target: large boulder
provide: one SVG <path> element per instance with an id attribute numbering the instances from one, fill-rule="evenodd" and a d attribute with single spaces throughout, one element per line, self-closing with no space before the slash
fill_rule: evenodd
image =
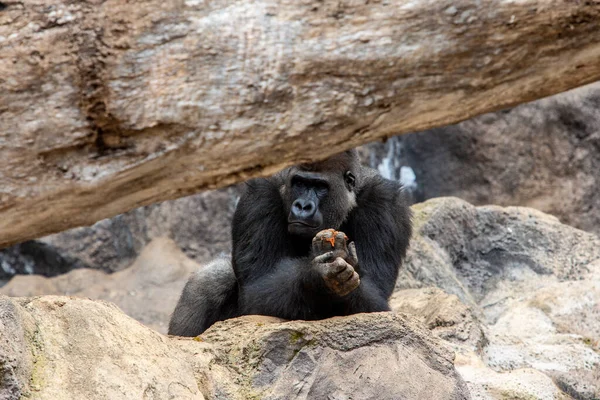
<path id="1" fill-rule="evenodd" d="M 186 256 L 170 238 L 156 238 L 145 247 L 139 256 L 129 268 L 110 274 L 94 269 L 78 269 L 57 277 L 49 278 L 37 275 L 17 275 L 6 285 L 0 289 L 0 294 L 11 296 L 68 295 L 109 301 L 114 303 L 129 315 L 146 325 L 162 333 L 166 333 L 169 319 L 187 279 L 200 265 Z"/>
<path id="2" fill-rule="evenodd" d="M 509 109 L 479 116 L 458 124 L 395 137 L 385 142 L 366 145 L 364 160 L 391 179 L 404 179 L 417 202 L 443 196 L 456 196 L 476 205 L 494 204 L 506 206 L 515 205 L 532 207 L 557 216 L 562 222 L 600 235 L 600 173 L 600 81 L 571 91 Z"/>
<path id="3" fill-rule="evenodd" d="M 0 387 L 0 398 L 10 400 L 23 398 L 56 400 L 79 399 L 164 399 L 168 398 L 189 399 L 203 399 L 187 354 L 168 339 L 127 316 L 111 303 L 64 297 L 17 298 L 13 299 L 3 296 L 0 299 L 0 325 L 3 336 L 12 340 L 0 342 L 0 357 L 4 362 L 0 370 L 2 382 L 11 382 Z"/>
<path id="4" fill-rule="evenodd" d="M 529 208 L 486 206 L 476 207 L 456 198 L 438 198 L 414 206 L 415 237 L 392 299 L 392 307 L 416 315 L 437 335 L 451 342 L 459 355 L 456 365 L 474 395 L 486 398 L 562 399 L 566 394 L 577 399 L 600 399 L 600 240 L 597 236 L 562 224 L 554 217 Z"/>
<path id="5" fill-rule="evenodd" d="M 418 323 L 406 316 L 390 313 L 365 314 L 316 322 L 287 322 L 265 317 L 245 317 L 218 323 L 196 340 L 163 336 L 131 319 L 110 303 L 67 297 L 46 296 L 38 298 L 16 298 L 0 297 L 0 327 L 7 340 L 0 343 L 1 376 L 0 399 L 26 398 L 55 400 L 72 399 L 231 399 L 379 399 L 470 399 L 465 383 L 454 369 L 452 351 Z"/>
<path id="6" fill-rule="evenodd" d="M 56 276 L 75 269 L 86 268 L 109 272 L 116 272 L 130 266 L 145 246 L 155 238 L 168 237 L 175 241 L 187 256 L 199 262 L 205 262 L 221 253 L 231 251 L 231 241 L 230 224 L 241 187 L 239 185 L 224 189 L 205 192 L 175 200 L 138 208 L 113 218 L 102 220 L 89 227 L 80 227 L 0 250 L 0 284 L 15 275 L 30 274 L 49 276 Z"/>

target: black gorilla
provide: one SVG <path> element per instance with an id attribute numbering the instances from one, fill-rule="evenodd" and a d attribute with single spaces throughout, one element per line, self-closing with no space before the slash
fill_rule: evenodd
<path id="1" fill-rule="evenodd" d="M 195 337 L 217 321 L 244 314 L 263 314 L 288 319 L 314 320 L 340 315 L 389 310 L 388 299 L 391 294 L 411 236 L 410 211 L 399 183 L 382 178 L 374 170 L 361 166 L 356 151 L 347 151 L 322 162 L 291 167 L 269 178 L 250 180 L 234 214 L 232 230 L 233 246 L 232 262 L 224 258 L 215 261 L 194 274 L 187 283 L 170 322 L 169 334 Z"/>

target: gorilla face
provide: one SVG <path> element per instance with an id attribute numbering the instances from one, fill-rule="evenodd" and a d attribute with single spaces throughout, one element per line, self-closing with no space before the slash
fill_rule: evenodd
<path id="1" fill-rule="evenodd" d="M 325 205 L 330 191 L 330 183 L 321 175 L 303 171 L 298 171 L 291 176 L 289 185 L 290 199 L 288 219 L 288 232 L 295 235 L 306 236 L 314 236 L 315 233 L 321 230 L 324 223 L 324 217 L 321 208 L 321 204 Z"/>
<path id="2" fill-rule="evenodd" d="M 350 211 L 355 205 L 356 172 L 351 170 L 355 167 L 351 162 L 346 162 L 345 152 L 324 162 L 303 165 L 289 169 L 286 182 L 282 189 L 282 193 L 288 217 L 288 232 L 293 235 L 312 238 L 319 231 L 330 228 L 338 229 L 344 221 Z"/>

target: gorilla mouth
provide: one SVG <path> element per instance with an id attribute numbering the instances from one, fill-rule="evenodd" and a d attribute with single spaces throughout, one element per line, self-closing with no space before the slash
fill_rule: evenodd
<path id="1" fill-rule="evenodd" d="M 314 224 L 310 224 L 304 221 L 301 221 L 298 220 L 294 221 L 289 221 L 288 224 L 290 226 L 301 227 L 314 228 L 318 228 L 318 225 Z"/>
<path id="2" fill-rule="evenodd" d="M 298 236 L 303 237 L 311 238 L 319 229 L 319 224 L 310 224 L 305 221 L 293 221 L 288 223 L 288 227 L 287 229 L 289 234 Z"/>

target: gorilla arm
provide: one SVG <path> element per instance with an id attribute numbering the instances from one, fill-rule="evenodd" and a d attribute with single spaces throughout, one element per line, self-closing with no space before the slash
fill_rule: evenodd
<path id="1" fill-rule="evenodd" d="M 240 286 L 240 303 L 242 314 L 256 314 L 269 315 L 287 319 L 301 319 L 308 320 L 325 318 L 337 315 L 346 315 L 362 312 L 389 311 L 386 298 L 371 279 L 359 279 L 352 266 L 339 256 L 331 261 L 328 254 L 326 254 L 327 261 L 319 262 L 319 255 L 311 262 L 306 258 L 294 259 L 286 258 L 279 261 L 271 273 L 266 274 L 250 283 Z"/>
<path id="2" fill-rule="evenodd" d="M 360 260 L 359 269 L 361 280 L 361 287 L 365 290 L 384 299 L 387 308 L 387 301 L 394 289 L 402 261 L 405 257 L 412 231 L 411 212 L 404 194 L 399 183 L 385 179 L 377 175 L 371 175 L 362 186 L 361 190 L 357 198 L 357 205 L 342 228 L 346 230 L 348 235 L 355 240 L 358 259 Z M 352 303 L 360 301 L 360 297 L 348 300 Z"/>

